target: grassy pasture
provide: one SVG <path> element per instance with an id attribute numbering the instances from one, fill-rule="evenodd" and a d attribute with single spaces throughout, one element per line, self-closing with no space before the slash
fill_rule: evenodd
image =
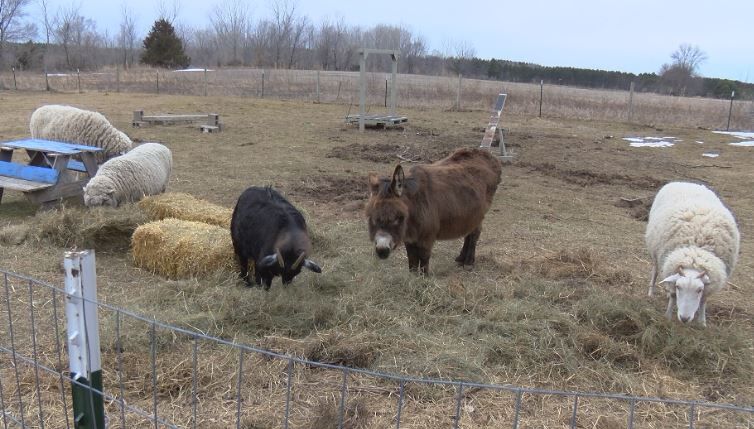
<path id="1" fill-rule="evenodd" d="M 516 155 L 515 162 L 504 167 L 502 183 L 485 221 L 474 270 L 464 271 L 453 264 L 462 241 L 441 242 L 435 247 L 427 279 L 409 274 L 403 251 L 382 262 L 374 257 L 362 214 L 368 171 L 390 172 L 400 157 L 425 162 L 437 160 L 456 147 L 479 145 L 493 98 L 488 96 L 479 108 L 458 111 L 426 106 L 400 108 L 411 119 L 405 129 L 361 133 L 342 123 L 346 105 L 250 98 L 140 94 L 0 92 L 0 140 L 28 136 L 28 118 L 34 108 L 47 103 L 64 103 L 99 111 L 137 141 L 158 141 L 172 148 L 175 168 L 169 187 L 229 208 L 248 185 L 274 185 L 305 212 L 312 231 L 315 260 L 323 265 L 323 275 L 304 273 L 288 288 L 275 281 L 270 292 L 244 288 L 233 272 L 220 272 L 205 278 L 169 281 L 133 267 L 128 249 L 129 232 L 145 219 L 136 206 L 89 211 L 70 201 L 59 211 L 38 214 L 19 192 L 6 191 L 0 210 L 0 267 L 61 285 L 60 261 L 65 248 L 96 247 L 100 298 L 107 303 L 222 338 L 321 361 L 410 375 L 538 387 L 716 401 L 750 406 L 754 401 L 752 266 L 754 202 L 751 192 L 753 149 L 726 145 L 734 140 L 682 122 L 641 120 L 634 124 L 573 114 L 570 119 L 533 117 L 517 98 L 511 98 L 503 115 L 507 143 Z M 743 239 L 741 259 L 728 287 L 709 301 L 707 330 L 664 321 L 665 298 L 646 298 L 649 264 L 643 242 L 646 211 L 656 190 L 668 180 L 699 180 L 716 189 L 738 217 Z M 226 347 L 200 343 L 199 427 L 229 427 L 235 422 L 238 355 Z M 191 423 L 191 339 L 157 329 L 159 415 L 183 426 Z M 246 354 L 244 361 L 242 428 L 277 427 L 282 419 L 286 364 Z M 331 427 L 336 426 L 341 374 L 296 366 L 291 417 L 293 427 Z M 363 376 L 351 376 L 345 427 L 360 428 L 393 426 L 397 385 Z M 121 327 L 123 375 L 128 403 L 151 410 L 149 325 L 130 320 Z M 408 383 L 401 427 L 429 428 L 452 425 L 455 391 Z M 514 399 L 511 394 L 469 391 L 463 403 L 462 427 L 511 427 Z M 188 126 L 130 127 L 132 110 L 166 113 L 218 112 L 226 126 L 221 134 L 203 134 Z M 524 396 L 521 427 L 568 427 L 572 402 L 568 398 Z M 624 427 L 628 404 L 592 398 L 581 402 L 578 422 L 581 427 Z M 643 403 L 635 409 L 639 428 L 687 427 L 684 408 Z M 102 313 L 104 383 L 113 393 L 118 389 L 114 314 Z M 21 283 L 11 285 L 18 350 L 29 350 L 29 296 Z M 680 137 L 684 141 L 668 149 L 631 148 L 620 137 L 665 135 Z M 62 408 L 56 378 L 40 393 L 46 405 L 46 428 L 65 425 L 51 410 Z M 698 416 L 697 425 L 712 427 L 746 427 L 746 418 L 705 411 Z M 16 392 L 8 356 L 1 356 L 0 373 L 5 401 Z M 41 321 L 50 321 L 50 296 L 40 293 L 30 299 Z M 36 404 L 32 371 L 21 371 L 24 403 Z M 44 358 L 54 362 L 54 342 L 48 329 L 36 339 Z M 151 427 L 145 419 L 129 414 L 127 427 Z M 108 411 L 118 424 L 118 403 L 109 403 Z M 708 149 L 721 152 L 717 159 L 701 157 Z M 9 318 L 3 304 L 0 310 L 0 327 Z M 0 329 L 0 339 L 7 345 L 7 332 Z M 637 201 L 629 208 L 621 198 Z"/>

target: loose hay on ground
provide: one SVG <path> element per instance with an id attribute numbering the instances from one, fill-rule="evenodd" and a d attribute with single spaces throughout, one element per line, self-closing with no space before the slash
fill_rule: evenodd
<path id="1" fill-rule="evenodd" d="M 159 221 L 148 223 L 137 228 L 132 237 L 132 252 L 134 264 L 138 267 L 146 269 L 171 279 L 185 278 L 205 275 L 223 269 L 232 270 L 234 266 L 234 253 L 229 230 L 215 225 L 169 218 Z"/>
<path id="2" fill-rule="evenodd" d="M 145 198 L 139 202 L 139 207 L 153 220 L 161 220 L 167 218 L 174 218 L 189 221 L 202 222 L 227 228 L 229 228 L 232 215 L 232 209 L 213 204 L 204 200 L 199 199 L 187 193 L 165 193 L 158 195 L 152 196 Z"/>

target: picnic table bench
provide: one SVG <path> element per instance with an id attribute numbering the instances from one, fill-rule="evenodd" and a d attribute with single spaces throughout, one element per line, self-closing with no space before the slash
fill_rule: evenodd
<path id="1" fill-rule="evenodd" d="M 98 167 L 94 154 L 103 149 L 95 147 L 40 139 L 24 139 L 0 143 L 0 203 L 5 189 L 22 191 L 31 202 L 39 204 L 44 208 L 57 202 L 61 199 L 82 194 L 83 186 L 96 174 Z M 24 150 L 28 157 L 28 162 L 13 161 L 13 154 L 17 149 Z M 77 173 L 83 173 L 84 179 L 79 178 Z"/>

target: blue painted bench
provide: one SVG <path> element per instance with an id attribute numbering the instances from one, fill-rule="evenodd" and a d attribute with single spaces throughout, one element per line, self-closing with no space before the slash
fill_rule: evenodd
<path id="1" fill-rule="evenodd" d="M 98 168 L 93 154 L 102 150 L 96 147 L 39 139 L 25 139 L 6 142 L 0 142 L 0 202 L 5 188 L 24 192 L 31 201 L 41 203 L 47 203 L 71 196 L 80 195 L 83 187 L 89 179 L 95 175 Z M 17 149 L 24 149 L 30 160 L 26 164 L 12 161 L 13 152 Z M 79 181 L 69 170 L 85 173 L 85 179 Z"/>

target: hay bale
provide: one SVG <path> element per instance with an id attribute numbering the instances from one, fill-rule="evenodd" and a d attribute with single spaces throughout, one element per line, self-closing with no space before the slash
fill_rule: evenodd
<path id="1" fill-rule="evenodd" d="M 231 241 L 229 229 L 205 223 L 168 218 L 139 226 L 134 232 L 131 244 L 133 260 L 136 266 L 150 271 L 171 279 L 185 278 L 202 276 L 222 269 L 231 270 L 235 267 L 235 256 Z"/>
<path id="2" fill-rule="evenodd" d="M 147 197 L 141 200 L 138 205 L 152 220 L 161 220 L 167 218 L 174 218 L 189 221 L 202 222 L 227 228 L 229 228 L 232 215 L 232 209 L 213 204 L 204 200 L 199 199 L 189 194 L 183 193 L 166 193 Z"/>

